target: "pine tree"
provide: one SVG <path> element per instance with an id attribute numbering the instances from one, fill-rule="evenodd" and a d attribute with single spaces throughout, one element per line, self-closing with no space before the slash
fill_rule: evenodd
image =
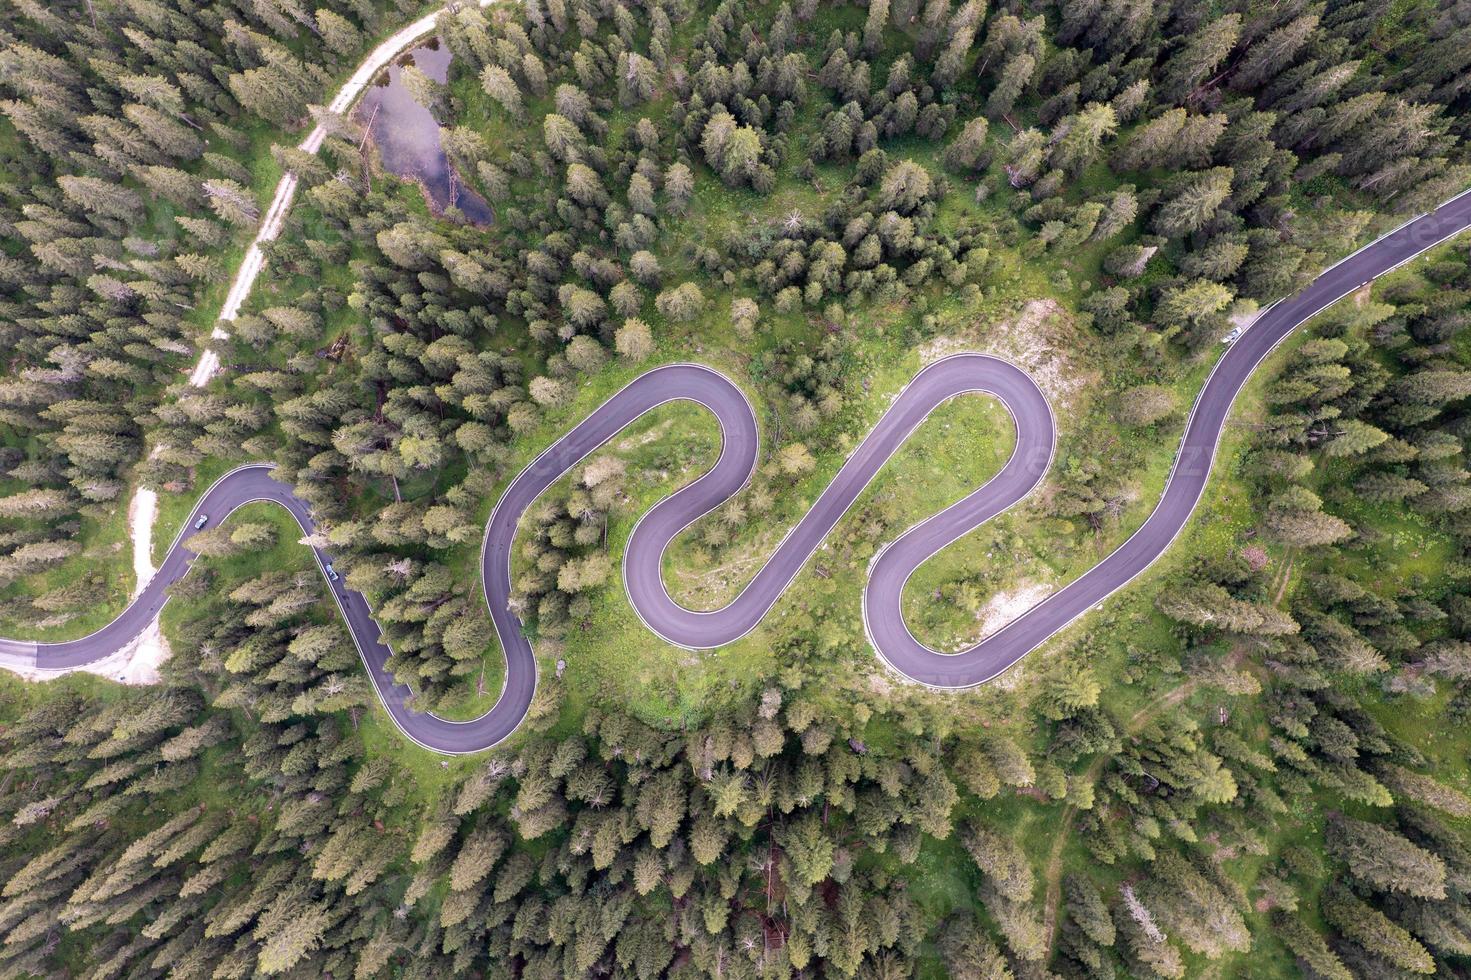
<path id="1" fill-rule="evenodd" d="M 343 56 L 351 55 L 362 48 L 362 34 L 352 21 L 326 8 L 318 8 L 315 13 L 317 30 L 326 46 L 334 53 Z"/>
<path id="2" fill-rule="evenodd" d="M 57 184 L 68 199 L 89 212 L 131 223 L 137 222 L 143 211 L 143 202 L 137 193 L 123 185 L 88 176 L 63 175 L 57 178 Z"/>
<path id="3" fill-rule="evenodd" d="M 1352 536 L 1352 529 L 1342 520 L 1321 510 L 1322 500 L 1303 486 L 1290 486 L 1281 492 L 1269 503 L 1263 524 L 1272 535 L 1283 542 L 1299 546 L 1310 546 L 1330 544 Z"/>
<path id="4" fill-rule="evenodd" d="M 1164 614 L 1180 621 L 1203 627 L 1213 627 L 1250 635 L 1279 636 L 1297 632 L 1298 624 L 1289 616 L 1270 606 L 1236 599 L 1217 584 L 1198 583 L 1161 592 L 1156 600 L 1156 605 Z"/>
<path id="5" fill-rule="evenodd" d="M 1187 861 L 1170 851 L 1162 851 L 1154 861 L 1152 877 L 1145 887 L 1145 898 L 1161 926 L 1195 952 L 1211 959 L 1218 959 L 1229 951 L 1245 952 L 1251 945 L 1250 935 L 1240 912 L 1215 882 L 1210 880 Z"/>
<path id="6" fill-rule="evenodd" d="M 465 891 L 475 886 L 488 876 L 506 849 L 507 843 L 505 836 L 492 824 L 478 828 L 466 837 L 450 868 L 449 879 L 451 889 L 455 891 Z"/>
<path id="7" fill-rule="evenodd" d="M 1188 175 L 1180 181 L 1154 214 L 1153 225 L 1158 233 L 1167 237 L 1181 237 L 1202 228 L 1216 213 L 1229 196 L 1234 173 L 1230 167 L 1219 167 L 1211 170 Z"/>
<path id="8" fill-rule="evenodd" d="M 863 31 L 863 49 L 867 55 L 872 56 L 878 53 L 882 48 L 884 40 L 884 30 L 887 25 L 890 9 L 889 0 L 870 0 L 868 11 Z"/>
<path id="9" fill-rule="evenodd" d="M 947 973 L 958 980 L 1013 980 L 1014 975 L 1005 959 L 972 916 L 957 915 L 949 919 L 941 929 L 938 943 Z"/>
<path id="10" fill-rule="evenodd" d="M 694 181 L 692 172 L 682 163 L 675 163 L 666 170 L 663 183 L 665 192 L 668 197 L 668 207 L 671 213 L 677 216 L 684 214 L 694 192 Z"/>
<path id="11" fill-rule="evenodd" d="M 880 187 L 880 197 L 882 206 L 902 214 L 910 214 L 931 195 L 933 188 L 933 183 L 928 173 L 921 165 L 909 160 L 904 160 L 888 168 L 883 175 Z"/>
<path id="12" fill-rule="evenodd" d="M 1204 280 L 1198 280 L 1186 285 L 1171 288 L 1163 293 L 1156 309 L 1156 318 L 1163 325 L 1178 327 L 1198 326 L 1210 322 L 1211 318 L 1229 305 L 1235 297 L 1227 286 Z"/>
<path id="13" fill-rule="evenodd" d="M 487 65 L 481 75 L 481 84 L 486 93 L 498 103 L 511 118 L 519 122 L 525 118 L 525 112 L 519 87 L 508 71 L 498 65 Z"/>
<path id="14" fill-rule="evenodd" d="M 287 972 L 319 945 L 333 918 L 327 902 L 309 902 L 300 888 L 291 888 L 282 893 L 260 917 L 254 934 L 262 943 L 257 961 L 261 973 L 270 975 Z"/>
<path id="15" fill-rule="evenodd" d="M 1355 980 L 1354 974 L 1348 969 L 1318 933 L 1296 916 L 1286 912 L 1278 912 L 1273 917 L 1273 926 L 1276 933 L 1302 964 L 1316 976 L 1329 980 Z"/>
<path id="16" fill-rule="evenodd" d="M 1177 948 L 1168 942 L 1168 938 L 1155 922 L 1152 912 L 1135 894 L 1131 886 L 1126 884 L 1120 889 L 1121 901 L 1114 913 L 1115 922 L 1126 941 L 1128 958 L 1137 975 L 1158 977 L 1164 980 L 1177 980 L 1185 976 L 1184 962 Z"/>
<path id="17" fill-rule="evenodd" d="M 945 149 L 944 158 L 946 166 L 954 170 L 965 172 L 980 168 L 986 161 L 985 145 L 989 128 L 988 122 L 984 116 L 970 119 L 956 137 Z"/>
<path id="18" fill-rule="evenodd" d="M 568 165 L 565 182 L 568 195 L 579 204 L 585 207 L 601 209 L 607 205 L 609 198 L 601 180 L 595 171 L 583 164 L 574 162 Z"/>
<path id="19" fill-rule="evenodd" d="M 1131 426 L 1149 426 L 1173 414 L 1178 410 L 1178 400 L 1172 389 L 1156 385 L 1141 385 L 1122 391 L 1117 397 L 1119 419 L 1125 424 Z"/>
<path id="20" fill-rule="evenodd" d="M 1287 66 L 1296 54 L 1308 41 L 1319 23 L 1317 13 L 1305 13 L 1253 43 L 1231 76 L 1231 86 L 1239 90 L 1249 90 L 1259 87 Z"/>
<path id="21" fill-rule="evenodd" d="M 1353 418 L 1338 423 L 1333 438 L 1322 446 L 1323 452 L 1330 457 L 1360 456 L 1389 439 L 1388 433 L 1368 423 Z"/>
<path id="22" fill-rule="evenodd" d="M 1440 899 L 1445 897 L 1446 867 L 1439 857 L 1415 845 L 1401 835 L 1383 826 L 1339 815 L 1329 822 L 1325 836 L 1328 852 L 1348 865 L 1350 875 L 1379 890 L 1404 893 L 1422 898 Z"/>
<path id="23" fill-rule="evenodd" d="M 1081 173 L 1097 156 L 1104 141 L 1112 136 L 1117 130 L 1117 122 L 1113 108 L 1108 104 L 1090 103 L 1084 110 L 1062 121 L 1057 128 L 1063 134 L 1053 147 L 1050 160 L 1055 167 L 1075 177 Z"/>
<path id="24" fill-rule="evenodd" d="M 1338 932 L 1370 953 L 1397 968 L 1412 973 L 1429 974 L 1435 972 L 1435 963 L 1429 952 L 1409 933 L 1378 910 L 1362 901 L 1340 883 L 1334 883 L 1323 893 L 1321 907 L 1324 918 Z"/>
<path id="25" fill-rule="evenodd" d="M 677 322 L 689 322 L 698 317 L 703 310 L 706 301 L 698 286 L 691 282 L 687 282 L 658 294 L 655 304 L 661 314 Z"/>
<path id="26" fill-rule="evenodd" d="M 1116 933 L 1115 927 L 1107 908 L 1096 886 L 1084 876 L 1070 872 L 1063 879 L 1063 889 L 1066 901 L 1066 909 L 1069 922 L 1084 933 L 1090 941 L 1100 946 L 1108 947 L 1114 944 Z"/>
<path id="27" fill-rule="evenodd" d="M 783 848 L 792 864 L 796 880 L 807 885 L 814 885 L 826 878 L 833 867 L 834 843 L 827 835 L 816 814 L 808 812 L 798 819 L 787 824 L 781 839 Z"/>
<path id="28" fill-rule="evenodd" d="M 1024 853 L 1012 838 L 994 832 L 979 824 L 969 823 L 961 837 L 967 850 L 999 894 L 1014 902 L 1027 902 L 1031 897 L 1036 883 Z"/>
<path id="29" fill-rule="evenodd" d="M 1375 772 L 1381 781 L 1400 798 L 1412 800 L 1457 818 L 1471 816 L 1471 797 L 1458 790 L 1444 784 L 1428 775 L 1417 773 L 1402 766 L 1390 764 Z"/>
<path id="30" fill-rule="evenodd" d="M 1225 60 L 1235 46 L 1241 35 L 1242 18 L 1240 14 L 1230 13 L 1209 22 L 1190 34 L 1177 51 L 1163 63 L 1157 85 L 1157 98 L 1164 103 L 1183 103 Z"/>
<path id="31" fill-rule="evenodd" d="M 993 118 L 1001 118 L 1011 112 L 1016 102 L 1032 79 L 1035 73 L 1037 65 L 1036 58 L 1028 52 L 1020 52 L 1006 61 L 999 78 L 986 103 L 986 114 Z"/>

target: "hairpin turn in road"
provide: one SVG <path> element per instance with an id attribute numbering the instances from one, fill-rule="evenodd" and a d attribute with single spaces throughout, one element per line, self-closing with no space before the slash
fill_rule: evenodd
<path id="1" fill-rule="evenodd" d="M 430 750 L 455 755 L 488 749 L 513 733 L 527 714 L 538 681 L 535 657 L 511 606 L 511 548 L 519 517 L 555 480 L 640 416 L 669 400 L 694 400 L 715 414 L 722 428 L 721 454 L 713 469 L 650 509 L 636 524 L 625 551 L 624 580 L 630 600 L 649 629 L 671 642 L 698 649 L 723 645 L 753 630 L 867 484 L 924 418 L 946 400 L 968 392 L 987 392 L 1006 404 L 1017 430 L 1016 449 L 1004 468 L 984 486 L 904 533 L 872 560 L 862 602 L 865 627 L 876 651 L 893 669 L 920 683 L 952 690 L 987 682 L 1148 568 L 1181 533 L 1204 490 L 1231 403 L 1258 365 L 1293 329 L 1348 294 L 1471 226 L 1471 190 L 1360 250 L 1327 270 L 1302 292 L 1271 307 L 1224 352 L 1196 400 L 1163 495 L 1148 519 L 1127 541 L 1080 577 L 966 651 L 943 655 L 924 646 L 906 629 L 900 605 L 904 582 L 928 557 L 1025 497 L 1046 475 L 1056 439 L 1051 406 L 1026 372 L 1003 360 L 983 354 L 960 354 L 935 362 L 918 373 L 738 597 L 722 609 L 701 613 L 678 606 L 666 592 L 659 568 L 664 549 L 683 528 L 742 489 L 754 466 L 760 444 L 754 412 L 739 388 L 715 370 L 695 364 L 670 364 L 642 374 L 550 446 L 512 481 L 487 522 L 482 554 L 483 591 L 506 658 L 506 682 L 497 704 L 478 718 L 460 723 L 409 708 L 411 691 L 386 672 L 389 651 L 362 595 L 326 575 L 327 553 L 312 549 L 384 706 L 404 735 Z M 118 618 L 88 637 L 54 644 L 0 639 L 0 665 L 63 671 L 103 659 L 132 640 L 156 618 L 167 600 L 167 588 L 186 574 L 195 556 L 186 548 L 198 515 L 211 514 L 216 521 L 248 502 L 267 500 L 285 507 L 308 535 L 316 529 L 309 510 L 287 485 L 273 479 L 269 463 L 237 467 L 206 490 L 154 577 Z"/>

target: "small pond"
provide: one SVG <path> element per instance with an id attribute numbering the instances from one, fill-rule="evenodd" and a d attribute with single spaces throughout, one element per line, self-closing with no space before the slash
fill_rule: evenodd
<path id="1" fill-rule="evenodd" d="M 441 146 L 438 124 L 430 111 L 417 103 L 400 79 L 401 65 L 413 64 L 435 81 L 444 83 L 452 54 L 434 38 L 424 45 L 410 51 L 390 65 L 386 74 L 364 93 L 356 111 L 356 119 L 369 122 L 372 140 L 385 169 L 397 175 L 420 183 L 433 209 L 438 212 L 450 206 L 458 207 L 468 220 L 476 224 L 489 224 L 493 219 L 493 210 L 488 202 L 465 184 L 448 159 Z"/>

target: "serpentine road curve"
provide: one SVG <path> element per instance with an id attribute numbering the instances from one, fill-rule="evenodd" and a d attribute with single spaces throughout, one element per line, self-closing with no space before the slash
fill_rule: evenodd
<path id="1" fill-rule="evenodd" d="M 481 717 L 460 723 L 410 709 L 411 690 L 395 682 L 384 666 L 390 654 L 365 598 L 339 581 L 327 581 L 382 702 L 404 735 L 430 750 L 456 755 L 488 749 L 514 732 L 528 711 L 537 683 L 537 663 L 510 604 L 512 543 L 520 515 L 558 478 L 644 413 L 673 400 L 692 400 L 714 413 L 722 428 L 721 454 L 711 470 L 650 509 L 636 524 L 625 551 L 624 581 L 631 602 L 649 629 L 671 642 L 693 648 L 710 648 L 734 641 L 757 625 L 847 509 L 918 424 L 940 404 L 963 393 L 984 392 L 1003 401 L 1017 429 L 1016 449 L 1001 471 L 980 489 L 908 530 L 872 559 L 863 600 L 864 626 L 877 653 L 895 670 L 926 685 L 953 690 L 992 679 L 1150 566 L 1180 534 L 1204 490 L 1222 430 L 1234 399 L 1257 366 L 1295 327 L 1366 283 L 1471 226 L 1470 190 L 1338 262 L 1297 295 L 1270 307 L 1221 357 L 1193 406 L 1164 494 L 1147 520 L 1127 541 L 1086 573 L 965 652 L 943 655 L 924 646 L 906 629 L 900 606 L 904 583 L 927 558 L 1028 495 L 1047 473 L 1055 442 L 1055 423 L 1044 395 L 1024 370 L 984 354 L 958 354 L 933 363 L 916 375 L 740 595 L 723 609 L 699 613 L 676 604 L 665 590 L 660 569 L 663 550 L 683 528 L 742 489 L 755 465 L 760 441 L 753 411 L 739 388 L 715 370 L 695 364 L 666 364 L 635 379 L 536 458 L 512 481 L 487 521 L 482 556 L 483 591 L 508 663 L 505 685 L 497 703 Z M 0 639 L 0 665 L 62 671 L 102 659 L 132 640 L 161 612 L 170 585 L 186 575 L 194 556 L 186 546 L 197 514 L 208 514 L 214 524 L 245 503 L 267 500 L 286 508 L 308 535 L 315 526 L 307 506 L 272 475 L 270 464 L 251 464 L 230 471 L 205 492 L 154 577 L 118 618 L 86 638 L 52 644 Z M 313 548 L 324 577 L 329 554 Z"/>

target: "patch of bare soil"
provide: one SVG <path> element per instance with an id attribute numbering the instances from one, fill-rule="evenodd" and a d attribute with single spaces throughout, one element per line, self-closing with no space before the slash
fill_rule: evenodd
<path id="1" fill-rule="evenodd" d="M 941 644 L 935 644 L 933 648 L 946 653 L 957 653 L 965 650 L 998 631 L 1055 591 L 1054 586 L 1043 581 L 1023 579 L 1012 587 L 995 591 L 984 604 L 975 610 L 974 625 L 968 629 L 957 630 Z M 943 601 L 938 592 L 924 601 Z M 994 551 L 985 556 L 993 560 Z"/>
<path id="2" fill-rule="evenodd" d="M 79 667 L 54 670 L 21 667 L 5 664 L 0 665 L 29 681 L 49 681 L 73 672 L 86 672 L 127 685 L 152 685 L 161 682 L 160 667 L 172 654 L 169 645 L 161 630 L 159 621 L 156 617 L 141 633 L 115 652 L 100 660 Z"/>
<path id="3" fill-rule="evenodd" d="M 666 419 L 658 424 L 651 427 L 645 432 L 640 434 L 627 436 L 618 442 L 615 447 L 619 452 L 625 452 L 654 442 L 662 438 L 670 431 L 674 424 L 674 419 Z"/>
<path id="4" fill-rule="evenodd" d="M 152 549 L 152 531 L 158 508 L 157 492 L 147 488 L 140 487 L 133 496 L 128 509 L 128 522 L 133 551 L 133 564 L 135 582 L 131 595 L 135 599 L 156 571 L 151 559 Z"/>
<path id="5" fill-rule="evenodd" d="M 1055 590 L 1052 585 L 1042 582 L 1022 582 L 1012 589 L 999 591 L 981 608 L 977 617 L 980 624 L 978 639 L 983 639 L 995 633 L 1051 594 Z"/>
<path id="6" fill-rule="evenodd" d="M 1026 370 L 1057 407 L 1068 405 L 1080 391 L 1097 383 L 1102 375 L 1080 364 L 1075 355 L 1086 348 L 1072 315 L 1053 298 L 1029 300 L 1015 316 L 1001 321 L 978 320 L 959 333 L 933 339 L 920 347 L 921 360 L 928 363 L 950 354 L 966 351 L 979 351 L 1005 358 Z"/>

